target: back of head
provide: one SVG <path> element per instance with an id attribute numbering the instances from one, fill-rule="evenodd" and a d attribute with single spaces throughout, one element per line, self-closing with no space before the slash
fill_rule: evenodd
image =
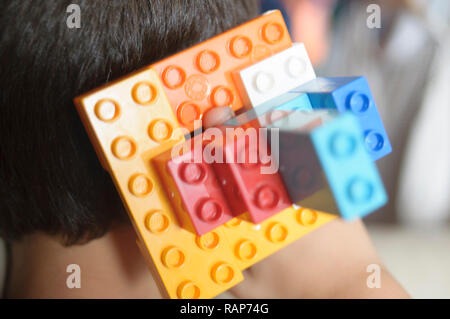
<path id="1" fill-rule="evenodd" d="M 124 208 L 108 174 L 102 169 L 71 100 L 78 95 L 231 28 L 258 15 L 258 0 L 192 0 L 50 1 L 13 0 L 0 3 L 0 60 L 2 64 L 0 81 L 0 237 L 15 240 L 37 231 L 59 236 L 68 245 L 89 240 L 103 235 L 112 223 L 126 219 Z M 66 8 L 72 3 L 80 4 L 81 28 L 68 28 Z"/>

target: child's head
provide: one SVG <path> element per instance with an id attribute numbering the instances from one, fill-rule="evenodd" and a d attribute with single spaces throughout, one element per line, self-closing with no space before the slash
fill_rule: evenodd
<path id="1" fill-rule="evenodd" d="M 17 1 L 0 2 L 0 60 L 2 64 L 0 75 L 0 236 L 12 240 L 36 231 L 61 236 L 67 245 L 84 241 L 103 235 L 112 222 L 126 219 L 124 208 L 109 176 L 102 168 L 89 141 L 72 101 L 74 97 L 114 79 L 242 23 L 257 15 L 257 0 L 173 0 L 79 1 Z M 69 29 L 66 22 L 69 15 L 66 10 L 71 3 L 79 3 L 81 10 L 81 28 Z"/>

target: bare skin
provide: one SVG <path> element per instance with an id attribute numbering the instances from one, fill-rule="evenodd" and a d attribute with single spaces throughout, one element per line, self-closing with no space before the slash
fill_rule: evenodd
<path id="1" fill-rule="evenodd" d="M 40 233 L 29 236 L 22 241 L 12 245 L 12 255 L 11 270 L 6 297 L 11 298 L 162 298 L 140 252 L 136 245 L 136 235 L 130 225 L 115 226 L 104 237 L 91 241 L 87 244 L 67 247 L 62 246 L 57 238 Z M 78 264 L 81 269 L 81 288 L 69 289 L 66 284 L 66 280 L 71 273 L 66 272 L 67 266 L 71 264 Z"/>
<path id="2" fill-rule="evenodd" d="M 239 298 L 409 298 L 408 294 L 384 268 L 361 221 L 349 223 L 337 219 L 332 221 L 250 268 L 244 273 L 245 281 L 230 290 L 231 294 Z M 63 247 L 56 238 L 41 234 L 35 234 L 27 237 L 22 241 L 12 245 L 12 264 L 7 291 L 7 297 L 12 298 L 161 298 L 160 294 L 135 243 L 136 237 L 130 225 L 115 226 L 103 237 L 83 245 Z M 206 127 L 217 125 L 234 115 L 228 107 L 221 107 L 205 114 L 204 123 Z M 67 277 L 71 274 L 65 271 L 69 264 L 78 264 L 81 268 L 81 288 L 68 289 L 66 285 Z M 370 273 L 366 272 L 368 264 L 378 264 L 381 268 L 381 288 L 368 288 L 366 282 Z"/>

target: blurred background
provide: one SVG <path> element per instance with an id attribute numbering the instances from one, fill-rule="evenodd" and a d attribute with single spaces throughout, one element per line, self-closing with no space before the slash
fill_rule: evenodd
<path id="1" fill-rule="evenodd" d="M 293 41 L 303 42 L 319 77 L 365 75 L 368 80 L 393 148 L 393 152 L 376 162 L 389 195 L 389 204 L 365 219 L 370 234 L 380 254 L 388 268 L 414 298 L 450 298 L 450 70 L 450 0 L 386 0 L 382 1 L 342 0 L 263 0 L 262 10 L 280 9 L 288 21 Z"/>
<path id="2" fill-rule="evenodd" d="M 290 28 L 293 41 L 303 42 L 316 69 L 317 76 L 348 76 L 363 75 L 367 77 L 394 150 L 391 154 L 381 159 L 377 163 L 390 198 L 387 206 L 371 215 L 365 221 L 372 238 L 387 267 L 414 298 L 450 298 L 450 72 L 450 0 L 386 0 L 382 1 L 342 0 L 262 0 L 262 11 L 281 9 Z M 5 258 L 5 244 L 0 241 L 0 289 L 4 280 Z"/>

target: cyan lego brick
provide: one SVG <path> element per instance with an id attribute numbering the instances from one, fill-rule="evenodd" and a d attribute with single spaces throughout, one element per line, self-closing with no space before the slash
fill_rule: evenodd
<path id="1" fill-rule="evenodd" d="M 272 153 L 278 153 L 279 170 L 292 202 L 304 207 L 341 215 L 345 219 L 351 219 L 363 217 L 385 204 L 387 199 L 382 182 L 375 165 L 365 147 L 361 128 L 355 115 L 349 112 L 343 114 L 333 110 L 326 110 L 322 109 L 310 112 L 294 111 L 282 119 L 274 122 L 267 127 L 271 129 L 278 128 L 278 133 L 270 129 L 269 134 L 277 134 L 279 138 L 274 140 L 270 137 Z M 279 141 L 278 145 L 273 145 L 274 141 Z"/>
<path id="2" fill-rule="evenodd" d="M 387 196 L 377 169 L 364 146 L 364 142 L 361 133 L 361 129 L 357 119 L 352 113 L 346 112 L 334 120 L 329 122 L 325 125 L 318 127 L 311 132 L 311 139 L 318 158 L 337 207 L 343 218 L 348 219 L 363 217 L 382 206 L 387 202 Z"/>
<path id="3" fill-rule="evenodd" d="M 367 82 L 364 76 L 358 77 L 342 77 L 318 78 L 296 88 L 291 92 L 298 93 L 307 93 L 314 109 L 324 109 L 322 108 L 336 109 L 340 112 L 350 111 L 357 116 L 364 133 L 364 139 L 368 150 L 373 160 L 376 160 L 390 153 L 392 148 Z"/>

